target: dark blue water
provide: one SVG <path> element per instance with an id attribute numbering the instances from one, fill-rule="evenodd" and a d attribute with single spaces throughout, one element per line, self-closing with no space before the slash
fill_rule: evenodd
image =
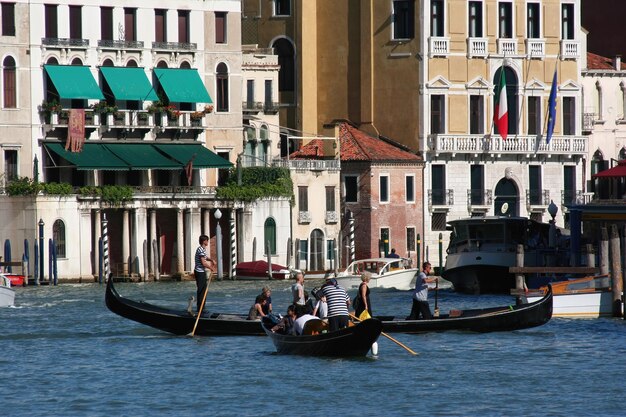
<path id="1" fill-rule="evenodd" d="M 414 357 L 385 338 L 379 339 L 379 356 L 360 359 L 341 359 L 277 356 L 269 339 L 262 337 L 229 337 L 197 338 L 172 336 L 109 313 L 104 303 L 104 286 L 63 284 L 56 287 L 17 288 L 16 307 L 0 309 L 0 385 L 2 389 L 1 416 L 231 416 L 274 415 L 346 416 L 433 415 L 456 416 L 623 416 L 625 400 L 626 322 L 612 319 L 584 320 L 554 319 L 542 327 L 515 332 L 483 334 L 456 332 L 393 336 L 421 354 Z M 188 297 L 196 291 L 194 282 L 116 285 L 124 296 L 159 304 L 186 308 Z M 264 282 L 211 282 L 208 305 L 211 311 L 246 312 Z M 468 296 L 440 290 L 438 298 L 440 309 L 505 305 L 513 301 L 509 296 Z M 407 315 L 411 304 L 409 292 L 372 289 L 372 303 L 377 313 Z M 284 313 L 290 295 L 287 283 L 273 283 L 273 308 Z M 305 281 L 308 290 L 320 282 Z"/>

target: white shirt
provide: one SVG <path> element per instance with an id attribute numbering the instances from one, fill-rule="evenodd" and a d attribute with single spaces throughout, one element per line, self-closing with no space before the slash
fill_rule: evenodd
<path id="1" fill-rule="evenodd" d="M 295 332 L 297 335 L 301 335 L 303 331 L 306 322 L 312 319 L 318 319 L 318 317 L 308 314 L 304 314 L 304 315 L 295 320 L 294 325 Z"/>

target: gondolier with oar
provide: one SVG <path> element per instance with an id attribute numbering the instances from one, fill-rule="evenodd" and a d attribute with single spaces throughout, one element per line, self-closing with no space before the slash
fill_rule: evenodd
<path id="1" fill-rule="evenodd" d="M 197 311 L 199 315 L 204 309 L 204 305 L 208 288 L 207 275 L 206 268 L 213 272 L 216 265 L 215 261 L 208 257 L 206 250 L 209 244 L 209 239 L 207 235 L 201 235 L 199 238 L 199 246 L 196 251 L 195 256 L 194 276 L 197 286 Z"/>
<path id="2" fill-rule="evenodd" d="M 407 320 L 416 320 L 420 318 L 420 314 L 423 319 L 432 319 L 432 313 L 431 313 L 428 301 L 428 284 L 438 281 L 436 277 L 427 277 L 431 270 L 431 264 L 428 262 L 424 262 L 422 266 L 422 272 L 420 272 L 416 279 L 415 289 L 413 291 L 413 301 L 411 313 L 407 318 Z"/>

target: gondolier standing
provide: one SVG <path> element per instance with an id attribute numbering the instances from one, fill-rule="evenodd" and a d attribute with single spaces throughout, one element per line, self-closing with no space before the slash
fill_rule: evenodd
<path id="1" fill-rule="evenodd" d="M 206 251 L 209 243 L 209 239 L 207 235 L 201 235 L 199 238 L 199 246 L 196 251 L 195 256 L 194 276 L 197 284 L 197 312 L 204 311 L 204 307 L 203 302 L 205 301 L 204 296 L 207 289 L 207 276 L 206 269 L 213 271 L 216 265 L 215 261 L 209 258 Z"/>
<path id="2" fill-rule="evenodd" d="M 428 301 L 428 284 L 431 283 L 436 282 L 437 278 L 428 276 L 431 270 L 431 264 L 428 262 L 424 262 L 422 266 L 422 273 L 421 271 L 416 279 L 415 288 L 413 292 L 413 301 L 411 313 L 407 318 L 407 320 L 416 320 L 420 318 L 420 314 L 423 319 L 432 319 L 432 313 L 431 313 Z"/>
<path id="3" fill-rule="evenodd" d="M 327 277 L 326 282 L 321 289 L 322 294 L 326 297 L 328 308 L 328 315 L 329 331 L 334 331 L 348 326 L 349 316 L 348 306 L 350 305 L 350 299 L 347 293 L 343 287 L 339 286 L 335 278 Z"/>

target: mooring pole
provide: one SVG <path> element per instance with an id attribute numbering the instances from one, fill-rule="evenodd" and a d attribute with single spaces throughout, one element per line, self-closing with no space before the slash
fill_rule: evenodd
<path id="1" fill-rule="evenodd" d="M 613 317 L 622 317 L 622 291 L 623 285 L 622 276 L 621 261 L 620 240 L 618 230 L 616 224 L 612 224 L 611 227 L 610 250 L 611 254 L 611 268 L 613 303 Z"/>

